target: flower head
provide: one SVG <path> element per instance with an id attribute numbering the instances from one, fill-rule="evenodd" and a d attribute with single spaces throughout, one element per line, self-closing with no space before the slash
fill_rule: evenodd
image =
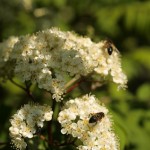
<path id="1" fill-rule="evenodd" d="M 111 150 L 115 150 L 119 149 L 118 142 L 118 141 L 112 129 L 112 124 L 110 118 L 108 114 L 108 111 L 105 106 L 99 104 L 98 100 L 93 96 L 91 95 L 85 95 L 83 97 L 68 101 L 62 110 L 59 114 L 58 120 L 62 127 L 62 131 L 61 129 L 62 134 L 70 134 L 74 137 L 76 137 L 81 140 L 84 143 L 78 147 L 78 149 L 83 150 L 92 150 L 90 149 L 97 150 L 105 150 L 103 149 Z M 93 118 L 91 119 L 96 119 L 91 122 L 90 120 L 92 116 Z"/>
<path id="2" fill-rule="evenodd" d="M 9 77 L 13 75 L 14 72 L 15 62 L 11 60 L 11 56 L 15 43 L 17 43 L 18 39 L 18 37 L 10 36 L 12 37 L 10 37 L 6 40 L 4 42 L 0 43 L 0 54 L 1 52 L 0 59 L 0 77 L 3 77 L 4 79 Z"/>
<path id="3" fill-rule="evenodd" d="M 11 139 L 12 137 L 12 144 L 13 144 L 15 148 L 20 149 L 20 150 L 25 149 L 26 145 L 27 145 L 25 141 L 24 142 L 24 138 L 33 138 L 33 137 L 36 132 L 37 127 L 43 127 L 43 123 L 44 121 L 48 121 L 52 119 L 52 115 L 53 113 L 51 109 L 48 105 L 44 105 L 42 106 L 38 104 L 27 104 L 19 110 L 18 111 L 17 113 L 12 116 L 12 119 L 10 119 L 11 127 L 9 128 Z"/>
<path id="4" fill-rule="evenodd" d="M 97 43 L 92 42 L 90 38 L 79 36 L 72 32 L 63 32 L 56 28 L 52 28 L 50 29 L 38 32 L 36 34 L 23 36 L 16 38 L 10 39 L 0 44 L 0 51 L 4 52 L 3 57 L 0 57 L 0 61 L 2 65 L 0 65 L 0 69 L 4 71 L 5 66 L 10 67 L 10 71 L 6 71 L 0 76 L 8 76 L 13 75 L 11 77 L 15 75 L 19 77 L 23 81 L 30 81 L 38 84 L 39 88 L 41 88 L 51 92 L 53 94 L 53 98 L 57 101 L 62 100 L 62 96 L 65 91 L 65 86 L 68 82 L 73 76 L 83 76 L 85 77 L 90 75 L 97 78 L 98 81 L 104 78 L 109 75 L 112 76 L 112 80 L 120 86 L 118 87 L 126 87 L 127 81 L 126 75 L 122 71 L 120 59 L 120 55 L 118 51 L 114 45 L 108 40 L 101 41 Z"/>

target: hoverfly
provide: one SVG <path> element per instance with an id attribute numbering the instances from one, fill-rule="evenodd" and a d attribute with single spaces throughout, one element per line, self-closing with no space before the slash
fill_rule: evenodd
<path id="1" fill-rule="evenodd" d="M 114 50 L 118 52 L 119 54 L 119 52 L 115 46 L 114 46 L 113 42 L 109 39 L 108 39 L 106 40 L 105 41 L 105 46 L 103 46 L 107 49 L 107 53 L 110 55 L 112 55 L 112 54 Z"/>
<path id="2" fill-rule="evenodd" d="M 97 123 L 98 121 L 102 121 L 100 120 L 106 115 L 102 112 L 97 112 L 99 113 L 93 113 L 89 120 L 89 123 Z"/>

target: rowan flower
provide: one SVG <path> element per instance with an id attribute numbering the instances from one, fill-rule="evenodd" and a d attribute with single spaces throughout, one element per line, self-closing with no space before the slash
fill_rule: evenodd
<path id="1" fill-rule="evenodd" d="M 78 146 L 78 150 L 105 150 L 103 149 L 112 150 L 118 150 L 119 148 L 119 144 L 117 139 L 112 129 L 112 122 L 110 119 L 110 115 L 108 114 L 108 110 L 104 105 L 100 104 L 98 100 L 92 95 L 85 95 L 84 97 L 78 98 L 73 99 L 67 102 L 62 110 L 59 114 L 58 119 L 62 127 L 61 133 L 64 134 L 70 134 L 74 137 L 80 139 L 83 144 L 83 145 Z M 91 117 L 97 113 L 101 113 L 105 115 L 100 117 L 101 118 L 95 118 L 98 120 L 93 120 L 93 122 L 89 121 Z"/>
<path id="2" fill-rule="evenodd" d="M 0 43 L 0 54 L 1 52 L 0 59 L 0 77 L 3 77 L 4 79 L 10 76 L 12 76 L 13 72 L 14 72 L 15 62 L 10 60 L 12 51 L 15 44 L 18 40 L 18 37 L 17 37 L 11 36 L 13 37 L 10 37 L 6 40 L 4 42 Z"/>
<path id="3" fill-rule="evenodd" d="M 36 132 L 37 127 L 43 128 L 43 122 L 45 121 L 49 121 L 52 119 L 52 115 L 53 113 L 51 109 L 48 105 L 44 105 L 42 106 L 38 104 L 27 104 L 19 110 L 18 111 L 17 113 L 12 116 L 12 119 L 10 119 L 11 126 L 9 129 L 10 133 L 11 141 L 14 147 L 21 150 L 26 148 L 27 145 L 24 139 L 27 138 L 33 138 Z"/>
<path id="4" fill-rule="evenodd" d="M 4 54 L 0 58 L 1 65 L 0 66 L 0 70 L 5 70 L 0 75 L 1 77 L 7 76 L 11 77 L 15 76 L 19 77 L 23 81 L 30 81 L 34 83 L 37 83 L 38 87 L 46 90 L 51 92 L 53 95 L 52 97 L 57 101 L 62 100 L 62 96 L 65 91 L 65 86 L 72 77 L 77 76 L 83 76 L 85 77 L 90 75 L 100 81 L 109 75 L 112 76 L 112 81 L 118 84 L 118 86 L 123 88 L 126 87 L 127 81 L 126 75 L 122 72 L 120 56 L 119 52 L 116 48 L 111 42 L 107 40 L 101 41 L 97 43 L 92 42 L 90 38 L 79 36 L 72 32 L 63 32 L 56 28 L 52 28 L 50 29 L 38 32 L 36 34 L 23 36 L 16 38 L 11 38 L 4 42 L 0 44 L 0 50 Z M 7 64 L 7 71 L 5 68 Z"/>

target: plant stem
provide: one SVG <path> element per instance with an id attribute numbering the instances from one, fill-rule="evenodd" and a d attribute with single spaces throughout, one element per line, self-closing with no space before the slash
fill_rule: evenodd
<path id="1" fill-rule="evenodd" d="M 74 84 L 77 81 L 82 77 L 78 75 L 73 78 L 72 80 L 69 81 L 65 86 L 65 89 L 66 89 L 66 94 L 70 92 L 75 88 L 80 85 L 81 82 L 83 82 L 83 80 L 81 80 L 75 84 Z M 74 84 L 73 86 L 70 85 Z M 70 87 L 69 89 L 66 88 Z M 70 86 L 71 86 L 71 87 Z"/>
<path id="2" fill-rule="evenodd" d="M 69 88 L 66 92 L 66 94 L 70 92 L 75 88 L 80 85 L 81 82 L 83 82 L 83 80 L 81 80 Z"/>
<path id="3" fill-rule="evenodd" d="M 12 79 L 9 79 L 13 84 L 25 91 L 26 91 L 26 88 L 17 83 Z"/>
<path id="4" fill-rule="evenodd" d="M 51 147 L 52 146 L 54 145 L 53 140 L 52 128 L 52 124 L 54 119 L 53 117 L 52 120 L 48 122 L 48 143 Z M 56 105 L 56 103 L 55 99 L 52 103 L 52 107 L 53 113 Z"/>
<path id="5" fill-rule="evenodd" d="M 79 80 L 81 76 L 78 75 L 76 76 L 67 83 L 64 87 L 64 89 L 66 89 L 78 80 Z"/>
<path id="6" fill-rule="evenodd" d="M 11 82 L 15 85 L 20 88 L 27 93 L 28 96 L 34 101 L 35 101 L 35 99 L 32 94 L 30 90 L 30 85 L 29 87 L 26 83 L 26 87 L 24 87 L 14 81 L 15 80 L 10 79 Z"/>

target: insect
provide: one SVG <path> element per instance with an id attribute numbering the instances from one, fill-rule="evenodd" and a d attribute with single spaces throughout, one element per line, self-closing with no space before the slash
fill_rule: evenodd
<path id="1" fill-rule="evenodd" d="M 98 121 L 102 121 L 100 120 L 106 115 L 102 112 L 97 112 L 99 113 L 93 113 L 89 120 L 89 123 L 97 123 Z"/>
<path id="2" fill-rule="evenodd" d="M 111 40 L 107 39 L 105 42 L 105 48 L 107 49 L 107 53 L 110 55 L 112 55 L 112 54 L 114 50 L 118 52 L 117 48 L 116 48 Z"/>
<path id="3" fill-rule="evenodd" d="M 108 54 L 111 55 L 113 51 L 112 45 L 111 47 L 110 45 L 107 49 Z"/>

